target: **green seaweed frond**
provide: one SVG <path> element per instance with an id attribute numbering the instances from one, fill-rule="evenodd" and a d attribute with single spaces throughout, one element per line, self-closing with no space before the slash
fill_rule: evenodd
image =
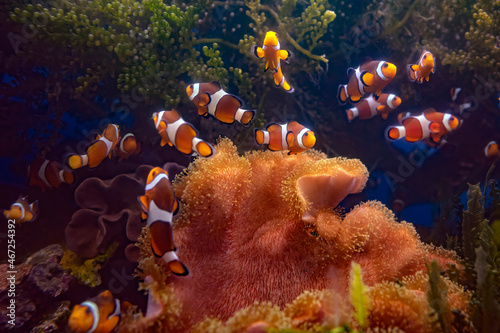
<path id="1" fill-rule="evenodd" d="M 368 322 L 368 318 L 370 307 L 370 300 L 367 294 L 367 288 L 364 284 L 362 278 L 361 266 L 353 261 L 351 268 L 350 277 L 350 283 L 349 287 L 350 297 L 351 302 L 354 308 L 354 317 L 357 322 L 360 326 L 362 332 L 366 326 L 367 328 Z"/>
<path id="2" fill-rule="evenodd" d="M 218 82 L 224 86 L 227 86 L 228 81 L 227 77 L 228 73 L 227 69 L 223 68 L 224 64 L 220 55 L 220 51 L 216 49 L 219 47 L 217 43 L 213 43 L 212 47 L 204 46 L 202 50 L 205 56 L 209 58 L 207 62 L 207 66 L 209 66 L 207 70 L 207 75 L 209 80 L 213 80 Z"/>
<path id="3" fill-rule="evenodd" d="M 93 287 L 99 286 L 101 283 L 101 277 L 99 272 L 103 264 L 108 261 L 115 251 L 118 246 L 118 243 L 113 243 L 108 248 L 105 253 L 97 256 L 91 259 L 83 259 L 73 252 L 69 250 L 65 250 L 60 262 L 61 267 L 69 272 L 73 276 L 79 280 L 82 284 Z"/>
<path id="4" fill-rule="evenodd" d="M 429 264 L 427 266 L 427 271 L 429 279 L 429 287 L 427 291 L 427 299 L 429 306 L 433 309 L 435 317 L 437 315 L 436 321 L 439 325 L 439 332 L 450 332 L 450 324 L 448 321 L 446 316 L 449 312 L 449 305 L 447 299 L 447 288 L 445 283 L 440 274 L 440 267 L 435 259 Z"/>
<path id="5" fill-rule="evenodd" d="M 484 218 L 484 199 L 480 189 L 479 184 L 475 185 L 469 184 L 469 189 L 467 195 L 468 200 L 467 203 L 467 210 L 463 212 L 462 231 L 462 240 L 463 244 L 462 247 L 463 255 L 466 260 L 465 268 L 468 279 L 467 283 L 471 286 L 474 286 L 475 274 L 474 267 L 473 267 L 476 257 L 475 250 L 479 245 L 479 235 L 481 224 Z"/>

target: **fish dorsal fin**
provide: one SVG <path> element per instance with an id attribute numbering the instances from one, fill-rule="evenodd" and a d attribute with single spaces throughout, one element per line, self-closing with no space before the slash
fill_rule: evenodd
<path id="1" fill-rule="evenodd" d="M 207 106 L 210 103 L 211 99 L 210 94 L 208 93 L 204 93 L 200 95 L 200 100 L 199 105 L 205 107 L 203 106 Z"/>
<path id="2" fill-rule="evenodd" d="M 363 85 L 368 87 L 374 84 L 374 75 L 368 72 L 369 71 L 365 71 L 361 73 L 360 78 Z"/>
<path id="3" fill-rule="evenodd" d="M 268 126 L 267 124 L 266 131 L 270 132 L 274 132 L 277 131 L 281 132 L 281 125 L 277 123 L 270 123 Z"/>
<path id="4" fill-rule="evenodd" d="M 429 108 L 425 110 L 424 109 L 423 114 L 425 114 L 436 113 L 437 111 L 433 108 Z"/>
<path id="5" fill-rule="evenodd" d="M 367 56 L 366 56 L 361 63 L 360 66 L 364 65 L 372 61 L 373 61 L 371 57 Z"/>
<path id="6" fill-rule="evenodd" d="M 222 87 L 220 83 L 216 81 L 211 81 L 210 84 L 212 84 L 219 88 L 220 89 L 222 89 Z"/>
<path id="7" fill-rule="evenodd" d="M 292 131 L 288 131 L 286 135 L 286 138 L 287 144 L 289 148 L 293 146 L 295 138 L 293 133 Z"/>
<path id="8" fill-rule="evenodd" d="M 243 105 L 243 101 L 237 96 L 232 94 L 226 94 L 236 99 L 240 104 L 239 108 L 240 107 Z"/>

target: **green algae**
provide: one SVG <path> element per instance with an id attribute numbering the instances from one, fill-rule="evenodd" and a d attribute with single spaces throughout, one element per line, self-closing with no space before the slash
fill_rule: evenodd
<path id="1" fill-rule="evenodd" d="M 98 255 L 94 258 L 85 260 L 81 258 L 75 253 L 66 249 L 60 262 L 61 267 L 68 271 L 71 275 L 75 277 L 83 284 L 91 287 L 95 287 L 101 285 L 101 277 L 99 272 L 103 264 L 107 262 L 114 253 L 118 246 L 118 243 L 113 243 L 108 248 L 104 254 Z"/>

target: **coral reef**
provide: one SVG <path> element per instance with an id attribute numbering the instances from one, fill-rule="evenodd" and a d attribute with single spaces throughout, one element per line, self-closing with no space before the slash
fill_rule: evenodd
<path id="1" fill-rule="evenodd" d="M 16 327 L 25 327 L 35 315 L 42 311 L 44 313 L 51 307 L 38 307 L 41 303 L 46 304 L 47 300 L 51 300 L 68 291 L 70 284 L 74 278 L 66 272 L 60 265 L 60 261 L 63 255 L 63 250 L 60 245 L 54 244 L 40 250 L 28 258 L 22 263 L 16 266 L 17 272 L 15 276 L 16 303 L 15 304 L 15 323 Z M 3 264 L 1 272 L 0 297 L 2 304 L 6 304 L 11 297 L 7 297 L 10 286 L 10 283 L 7 264 Z M 0 325 L 11 326 L 6 323 L 11 318 L 7 317 L 9 310 L 5 306 L 0 313 Z"/>
<path id="2" fill-rule="evenodd" d="M 134 174 L 119 175 L 112 179 L 104 181 L 97 178 L 88 178 L 79 185 L 75 192 L 75 201 L 82 208 L 74 213 L 71 220 L 65 229 L 66 241 L 68 248 L 82 258 L 86 259 L 95 257 L 98 253 L 104 253 L 111 243 L 115 241 L 125 245 L 126 241 L 136 242 L 141 232 L 140 208 L 136 198 L 143 193 L 145 180 L 152 166 L 139 166 Z"/>
<path id="3" fill-rule="evenodd" d="M 453 253 L 424 246 L 412 226 L 404 222 L 396 222 L 392 213 L 378 202 L 367 202 L 356 207 L 344 217 L 334 209 L 348 194 L 358 192 L 365 186 L 367 171 L 360 161 L 341 158 L 326 159 L 324 154 L 314 151 L 292 156 L 277 152 L 249 152 L 240 157 L 229 140 L 223 138 L 217 145 L 217 154 L 209 160 L 196 159 L 174 182 L 175 194 L 183 203 L 183 213 L 174 223 L 174 235 L 180 259 L 191 268 L 191 275 L 187 278 L 164 276 L 183 306 L 177 329 L 182 330 L 211 316 L 225 321 L 237 311 L 258 302 L 267 302 L 282 309 L 305 291 L 329 288 L 338 293 L 345 293 L 349 284 L 349 274 L 352 260 L 360 265 L 365 283 L 369 286 L 386 281 L 394 281 L 426 270 L 426 258 L 439 257 L 442 264 L 459 265 Z M 151 264 L 147 268 L 140 264 L 144 276 L 151 273 Z M 142 245 L 146 252 L 149 247 L 147 242 Z M 143 260 L 152 260 L 150 252 Z"/>
<path id="4" fill-rule="evenodd" d="M 60 264 L 63 269 L 67 270 L 70 274 L 78 279 L 78 281 L 85 285 L 95 287 L 101 284 L 101 278 L 99 272 L 102 266 L 114 253 L 119 243 L 115 243 L 110 245 L 106 252 L 91 259 L 83 260 L 75 253 L 68 250 L 64 251 L 63 257 L 61 259 Z"/>

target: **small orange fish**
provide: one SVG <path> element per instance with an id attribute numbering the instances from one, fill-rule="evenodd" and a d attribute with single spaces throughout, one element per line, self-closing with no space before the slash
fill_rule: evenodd
<path id="1" fill-rule="evenodd" d="M 419 84 L 423 83 L 424 78 L 428 83 L 429 77 L 431 73 L 435 73 L 435 62 L 432 53 L 428 51 L 424 48 L 422 53 L 417 64 L 407 64 L 407 70 L 409 77 L 410 81 L 413 82 L 417 81 Z"/>
<path id="2" fill-rule="evenodd" d="M 226 93 L 218 82 L 213 81 L 209 83 L 197 83 L 189 85 L 186 89 L 187 94 L 192 102 L 198 107 L 198 114 L 206 117 L 210 114 L 222 122 L 231 124 L 236 120 L 244 125 L 248 125 L 254 117 L 256 112 L 253 110 L 246 110 L 241 108 L 242 102 L 237 96 Z"/>
<path id="3" fill-rule="evenodd" d="M 384 120 L 387 119 L 389 113 L 400 105 L 401 99 L 397 96 L 393 94 L 382 94 L 377 101 L 371 96 L 362 100 L 358 103 L 352 108 L 346 110 L 347 116 L 349 121 L 351 121 L 357 117 L 360 119 L 368 119 L 373 117 L 379 114 Z"/>
<path id="4" fill-rule="evenodd" d="M 33 222 L 37 218 L 38 214 L 38 200 L 30 204 L 28 202 L 27 197 L 20 196 L 16 202 L 11 205 L 10 210 L 4 210 L 3 213 L 6 218 L 15 220 L 15 224 L 21 225 L 25 222 Z"/>
<path id="5" fill-rule="evenodd" d="M 290 93 L 295 92 L 294 87 L 290 86 L 282 72 L 280 64 L 280 59 L 288 63 L 293 54 L 289 51 L 280 49 L 280 44 L 277 33 L 272 31 L 268 31 L 265 36 L 263 47 L 252 46 L 251 52 L 258 58 L 265 58 L 266 62 L 265 71 L 270 70 L 273 75 L 275 85 L 280 86 L 286 91 Z"/>
<path id="6" fill-rule="evenodd" d="M 354 104 L 358 102 L 365 94 L 373 93 L 376 101 L 380 97 L 382 89 L 393 79 L 397 72 L 397 68 L 394 64 L 384 61 L 372 61 L 368 59 L 368 60 L 360 65 L 357 69 L 349 68 L 347 71 L 349 77 L 349 81 L 347 85 L 339 85 L 338 94 L 339 103 L 343 105 L 347 102 Z"/>
<path id="7" fill-rule="evenodd" d="M 500 153 L 498 145 L 495 141 L 490 141 L 487 145 L 484 150 L 485 156 L 488 158 L 498 158 L 500 155 Z"/>
<path id="8" fill-rule="evenodd" d="M 155 256 L 162 258 L 164 262 L 168 265 L 173 274 L 180 276 L 184 276 L 190 274 L 185 266 L 179 259 L 175 253 L 176 249 L 174 244 L 172 222 L 173 214 L 178 210 L 178 204 L 166 171 L 158 167 L 154 167 L 149 173 L 145 189 L 145 195 L 138 198 L 142 208 L 142 218 L 147 220 L 147 224 L 150 230 L 152 249 Z"/>
<path id="9" fill-rule="evenodd" d="M 119 161 L 122 161 L 124 159 L 128 159 L 131 155 L 135 154 L 139 154 L 141 151 L 141 144 L 137 140 L 133 133 L 128 133 L 124 135 L 116 146 L 114 152 L 119 157 Z"/>
<path id="10" fill-rule="evenodd" d="M 29 166 L 27 171 L 28 177 L 28 185 L 40 187 L 44 191 L 47 189 L 59 188 L 62 183 L 72 184 L 74 181 L 74 174 L 61 164 L 55 161 L 51 161 L 41 158 L 36 158 Z"/>
<path id="11" fill-rule="evenodd" d="M 255 129 L 255 140 L 258 145 L 266 144 L 271 151 L 289 150 L 291 154 L 296 154 L 304 151 L 314 146 L 316 141 L 315 135 L 312 131 L 295 121 L 284 124 L 272 123 L 267 126 L 266 130 Z"/>
<path id="12" fill-rule="evenodd" d="M 111 154 L 115 147 L 118 142 L 119 136 L 119 126 L 114 124 L 108 124 L 102 135 L 98 135 L 95 142 L 87 148 L 87 154 L 83 155 L 70 155 L 68 159 L 68 164 L 71 169 L 77 169 L 87 165 L 91 168 L 97 167 L 107 156 L 111 158 Z"/>
<path id="13" fill-rule="evenodd" d="M 393 126 L 388 128 L 387 135 L 389 139 L 394 140 L 404 138 L 409 142 L 413 142 L 430 139 L 434 143 L 439 143 L 444 135 L 456 129 L 461 125 L 461 121 L 456 117 L 450 114 L 437 112 L 433 109 L 429 108 L 420 115 L 416 116 L 407 115 L 400 120 L 402 126 Z"/>
<path id="14" fill-rule="evenodd" d="M 158 131 L 162 139 L 161 142 L 161 147 L 167 144 L 170 146 L 175 146 L 177 150 L 185 154 L 192 154 L 194 151 L 204 157 L 209 157 L 214 153 L 214 149 L 211 144 L 198 138 L 198 133 L 192 124 L 184 121 L 177 111 L 172 110 L 170 111 L 163 111 L 153 114 L 153 120 Z"/>
<path id="15" fill-rule="evenodd" d="M 117 298 L 115 298 L 109 290 L 105 290 L 94 298 L 86 301 L 78 305 L 75 305 L 71 313 L 68 321 L 68 325 L 72 332 L 79 333 L 110 333 L 116 328 L 120 320 L 122 308 L 126 308 L 130 303 L 126 302 L 121 303 Z"/>

